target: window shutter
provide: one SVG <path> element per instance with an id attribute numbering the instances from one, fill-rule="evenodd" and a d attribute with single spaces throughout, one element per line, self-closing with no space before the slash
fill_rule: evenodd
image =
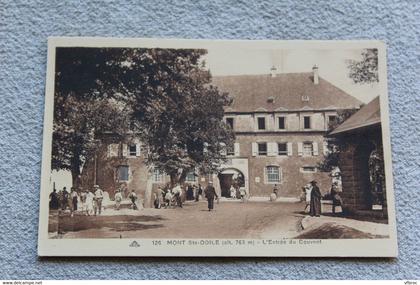
<path id="1" fill-rule="evenodd" d="M 237 142 L 235 142 L 234 145 L 234 155 L 238 157 L 239 155 L 240 157 L 240 144 Z"/>
<path id="2" fill-rule="evenodd" d="M 268 182 L 268 180 L 267 167 L 264 167 L 264 183 L 267 184 Z"/>
<path id="3" fill-rule="evenodd" d="M 303 154 L 303 143 L 302 142 L 298 142 L 298 156 L 302 156 Z"/>
<path id="4" fill-rule="evenodd" d="M 228 155 L 227 154 L 226 144 L 224 143 L 220 143 L 221 150 L 220 151 L 220 155 L 224 156 Z"/>
<path id="5" fill-rule="evenodd" d="M 325 156 L 328 155 L 329 152 L 328 147 L 328 143 L 329 142 L 325 141 L 323 143 L 323 153 Z"/>
<path id="6" fill-rule="evenodd" d="M 257 156 L 257 153 L 258 147 L 256 142 L 253 142 L 252 145 L 252 156 Z"/>
<path id="7" fill-rule="evenodd" d="M 317 142 L 313 142 L 313 155 L 315 156 L 319 154 L 318 144 Z"/>
<path id="8" fill-rule="evenodd" d="M 107 147 L 107 157 L 111 157 L 112 147 L 110 143 Z"/>
<path id="9" fill-rule="evenodd" d="M 118 144 L 109 144 L 107 148 L 107 156 L 110 157 L 114 157 L 118 156 Z"/>
<path id="10" fill-rule="evenodd" d="M 141 154 L 141 144 L 140 143 L 136 143 L 136 155 L 138 158 Z"/>
<path id="11" fill-rule="evenodd" d="M 269 142 L 268 144 L 267 142 L 267 146 L 268 156 L 275 156 L 276 154 L 277 144 L 273 142 Z"/>
<path id="12" fill-rule="evenodd" d="M 283 175 L 282 168 L 280 167 L 278 168 L 279 172 L 279 182 L 280 184 L 283 180 Z"/>
<path id="13" fill-rule="evenodd" d="M 123 157 L 126 157 L 128 154 L 128 145 L 126 144 L 122 144 L 122 153 Z"/>
<path id="14" fill-rule="evenodd" d="M 293 154 L 293 144 L 292 142 L 288 142 L 287 144 L 287 148 L 288 156 L 292 156 Z"/>

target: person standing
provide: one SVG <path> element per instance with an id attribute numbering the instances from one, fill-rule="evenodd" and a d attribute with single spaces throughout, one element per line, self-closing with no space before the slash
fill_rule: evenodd
<path id="1" fill-rule="evenodd" d="M 310 216 L 313 216 L 320 217 L 321 213 L 321 193 L 316 181 L 314 179 L 311 183 L 312 187 L 310 201 Z"/>
<path id="2" fill-rule="evenodd" d="M 82 216 L 83 214 L 87 215 L 88 214 L 87 211 L 87 191 L 84 189 L 82 189 L 82 192 L 80 194 L 80 205 Z"/>
<path id="3" fill-rule="evenodd" d="M 236 199 L 236 189 L 233 184 L 232 184 L 230 188 L 230 198 L 235 199 Z"/>
<path id="4" fill-rule="evenodd" d="M 312 186 L 309 184 L 308 184 L 304 186 L 305 203 L 304 213 L 305 211 L 306 213 L 308 206 L 310 210 L 311 196 Z"/>
<path id="5" fill-rule="evenodd" d="M 94 211 L 94 198 L 95 196 L 93 192 L 89 191 L 87 191 L 86 200 L 86 212 L 89 217 Z"/>
<path id="6" fill-rule="evenodd" d="M 245 202 L 246 198 L 246 191 L 244 186 L 241 186 L 239 190 L 240 192 L 240 194 L 241 202 Z"/>
<path id="7" fill-rule="evenodd" d="M 199 202 L 199 190 L 197 186 L 195 185 L 193 185 L 193 190 L 194 194 L 195 202 Z"/>
<path id="8" fill-rule="evenodd" d="M 198 195 L 201 196 L 202 200 L 203 198 L 203 190 L 201 184 L 198 184 Z"/>
<path id="9" fill-rule="evenodd" d="M 212 181 L 209 181 L 207 188 L 205 190 L 205 195 L 207 199 L 208 203 L 208 211 L 209 211 L 213 210 L 214 206 L 214 200 L 215 198 L 218 199 L 218 196 L 213 185 Z"/>
<path id="10" fill-rule="evenodd" d="M 57 210 L 59 207 L 59 198 L 55 188 L 54 187 L 53 192 L 51 192 L 49 196 L 50 200 L 49 205 L 50 209 Z"/>
<path id="11" fill-rule="evenodd" d="M 60 198 L 61 208 L 63 211 L 66 210 L 66 209 L 68 205 L 69 194 L 66 188 L 67 187 L 63 187 L 63 189 L 61 193 Z"/>
<path id="12" fill-rule="evenodd" d="M 181 187 L 180 184 L 177 184 L 172 190 L 172 194 L 173 194 L 176 201 L 177 206 L 180 206 L 178 207 L 183 208 L 182 203 L 182 192 L 183 192 Z"/>
<path id="13" fill-rule="evenodd" d="M 341 207 L 342 205 L 342 200 L 338 193 L 338 183 L 336 182 L 334 182 L 331 187 L 330 193 L 332 200 L 333 204 L 332 205 L 332 214 L 334 215 L 336 212 L 336 207 L 339 206 Z"/>
<path id="14" fill-rule="evenodd" d="M 115 204 L 115 209 L 118 210 L 120 209 L 121 202 L 123 198 L 122 196 L 122 192 L 121 189 L 118 189 L 114 196 Z"/>
<path id="15" fill-rule="evenodd" d="M 103 192 L 100 188 L 99 185 L 94 185 L 94 214 L 96 217 L 96 214 L 101 215 L 102 208 Z"/>
<path id="16" fill-rule="evenodd" d="M 134 210 L 138 210 L 138 208 L 136 204 L 137 198 L 137 196 L 134 190 L 134 188 L 131 193 L 128 195 L 130 196 L 128 196 L 132 203 L 132 209 Z"/>
<path id="17" fill-rule="evenodd" d="M 75 188 L 73 187 L 71 187 L 71 191 L 70 195 L 71 201 L 71 216 L 73 216 L 74 212 L 77 211 L 78 195 L 78 194 Z"/>

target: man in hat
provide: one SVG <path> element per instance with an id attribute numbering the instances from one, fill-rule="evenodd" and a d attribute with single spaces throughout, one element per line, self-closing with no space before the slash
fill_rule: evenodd
<path id="1" fill-rule="evenodd" d="M 102 206 L 103 195 L 103 191 L 100 189 L 99 185 L 94 185 L 94 215 L 96 215 L 98 211 L 99 216 L 101 214 Z"/>
<path id="2" fill-rule="evenodd" d="M 321 193 L 316 181 L 314 180 L 310 182 L 312 186 L 311 194 L 310 207 L 310 216 L 314 216 L 319 217 L 321 214 Z"/>
<path id="3" fill-rule="evenodd" d="M 209 181 L 208 185 L 205 190 L 205 195 L 208 201 L 208 210 L 211 211 L 214 207 L 214 198 L 218 199 L 218 196 L 213 185 L 212 181 Z"/>

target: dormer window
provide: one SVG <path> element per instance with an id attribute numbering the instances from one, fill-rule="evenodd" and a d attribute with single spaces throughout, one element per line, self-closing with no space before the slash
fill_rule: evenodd
<path id="1" fill-rule="evenodd" d="M 258 130 L 265 130 L 266 128 L 266 124 L 265 117 L 259 117 L 257 118 Z"/>
<path id="2" fill-rule="evenodd" d="M 270 103 L 274 103 L 274 98 L 275 97 L 271 96 L 267 98 L 267 102 Z"/>

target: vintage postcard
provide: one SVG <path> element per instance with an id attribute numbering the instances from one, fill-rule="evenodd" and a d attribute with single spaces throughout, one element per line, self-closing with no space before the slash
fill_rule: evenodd
<path id="1" fill-rule="evenodd" d="M 46 89 L 38 253 L 42 256 L 238 256 L 397 257 L 397 248 L 387 92 L 386 46 L 380 41 L 249 41 L 96 38 L 49 38 Z"/>

